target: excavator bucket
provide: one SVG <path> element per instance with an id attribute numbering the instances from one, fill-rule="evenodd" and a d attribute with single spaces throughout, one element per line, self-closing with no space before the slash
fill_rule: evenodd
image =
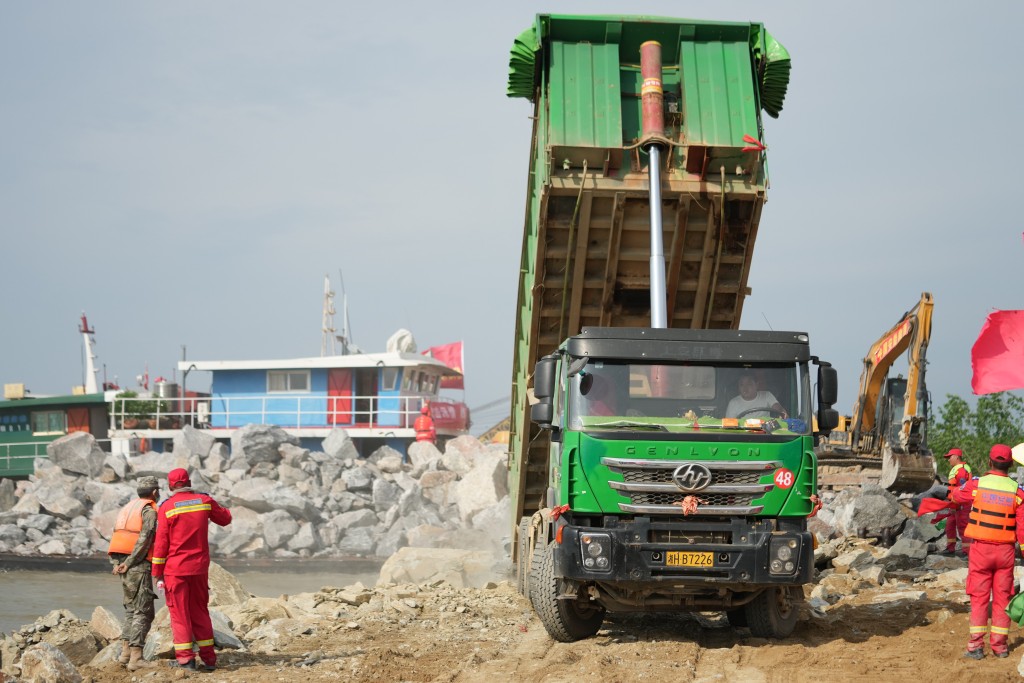
<path id="1" fill-rule="evenodd" d="M 937 473 L 935 460 L 933 455 L 905 454 L 888 451 L 883 454 L 882 461 L 882 469 L 879 484 L 884 488 L 894 493 L 919 493 L 928 489 L 936 482 Z"/>

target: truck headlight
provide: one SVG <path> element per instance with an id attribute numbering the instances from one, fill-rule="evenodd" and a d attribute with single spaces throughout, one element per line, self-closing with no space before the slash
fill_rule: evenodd
<path id="1" fill-rule="evenodd" d="M 589 570 L 606 571 L 610 569 L 611 539 L 610 534 L 596 533 L 586 533 L 580 535 L 580 547 L 584 567 Z"/>
<path id="2" fill-rule="evenodd" d="M 769 569 L 771 574 L 792 574 L 796 572 L 797 565 L 794 558 L 798 555 L 800 544 L 797 539 L 790 537 L 777 537 L 771 539 L 769 546 Z"/>

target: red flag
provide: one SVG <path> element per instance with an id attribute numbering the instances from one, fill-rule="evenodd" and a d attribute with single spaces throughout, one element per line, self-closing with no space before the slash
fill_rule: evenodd
<path id="1" fill-rule="evenodd" d="M 971 355 L 973 368 L 972 389 L 975 394 L 979 395 L 1024 388 L 1024 311 L 1014 310 L 1012 311 L 995 311 L 989 315 L 972 349 Z"/>
<path id="2" fill-rule="evenodd" d="M 423 353 L 429 356 L 444 363 L 451 368 L 463 373 L 463 344 L 461 341 L 444 345 L 431 347 Z M 464 377 L 442 378 L 440 388 L 464 389 Z"/>

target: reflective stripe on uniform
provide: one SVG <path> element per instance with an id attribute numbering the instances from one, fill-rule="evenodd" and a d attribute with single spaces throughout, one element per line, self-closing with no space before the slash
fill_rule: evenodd
<path id="1" fill-rule="evenodd" d="M 1009 627 L 1001 627 L 993 625 L 991 628 L 991 633 L 999 635 L 1008 635 L 1009 631 Z"/>
<path id="2" fill-rule="evenodd" d="M 193 644 L 191 641 L 187 643 L 174 643 L 174 650 L 189 650 L 193 648 Z"/>
<path id="3" fill-rule="evenodd" d="M 204 511 L 209 511 L 212 509 L 210 503 L 186 506 L 169 510 L 164 514 L 168 519 L 179 514 Z"/>
<path id="4" fill-rule="evenodd" d="M 984 625 L 980 626 L 970 625 L 970 634 L 983 633 L 989 633 L 989 625 Z"/>
<path id="5" fill-rule="evenodd" d="M 157 558 L 155 557 L 151 559 L 152 564 L 165 564 L 167 560 L 165 559 L 167 558 Z"/>
<path id="6" fill-rule="evenodd" d="M 214 639 L 211 639 L 207 640 L 200 640 L 196 642 L 199 647 L 212 646 L 214 645 Z"/>

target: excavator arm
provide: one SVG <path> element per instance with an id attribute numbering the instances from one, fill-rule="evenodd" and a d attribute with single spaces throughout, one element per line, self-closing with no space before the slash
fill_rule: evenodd
<path id="1" fill-rule="evenodd" d="M 852 444 L 856 450 L 874 450 L 860 447 L 862 440 L 874 431 L 879 397 L 889 369 L 900 355 L 909 349 L 909 366 L 900 441 L 905 445 L 909 439 L 911 428 L 918 416 L 918 406 L 923 393 L 926 350 L 930 339 L 933 304 L 932 294 L 924 291 L 919 302 L 905 314 L 895 325 L 873 344 L 864 360 L 858 397 L 851 422 L 852 430 Z"/>

